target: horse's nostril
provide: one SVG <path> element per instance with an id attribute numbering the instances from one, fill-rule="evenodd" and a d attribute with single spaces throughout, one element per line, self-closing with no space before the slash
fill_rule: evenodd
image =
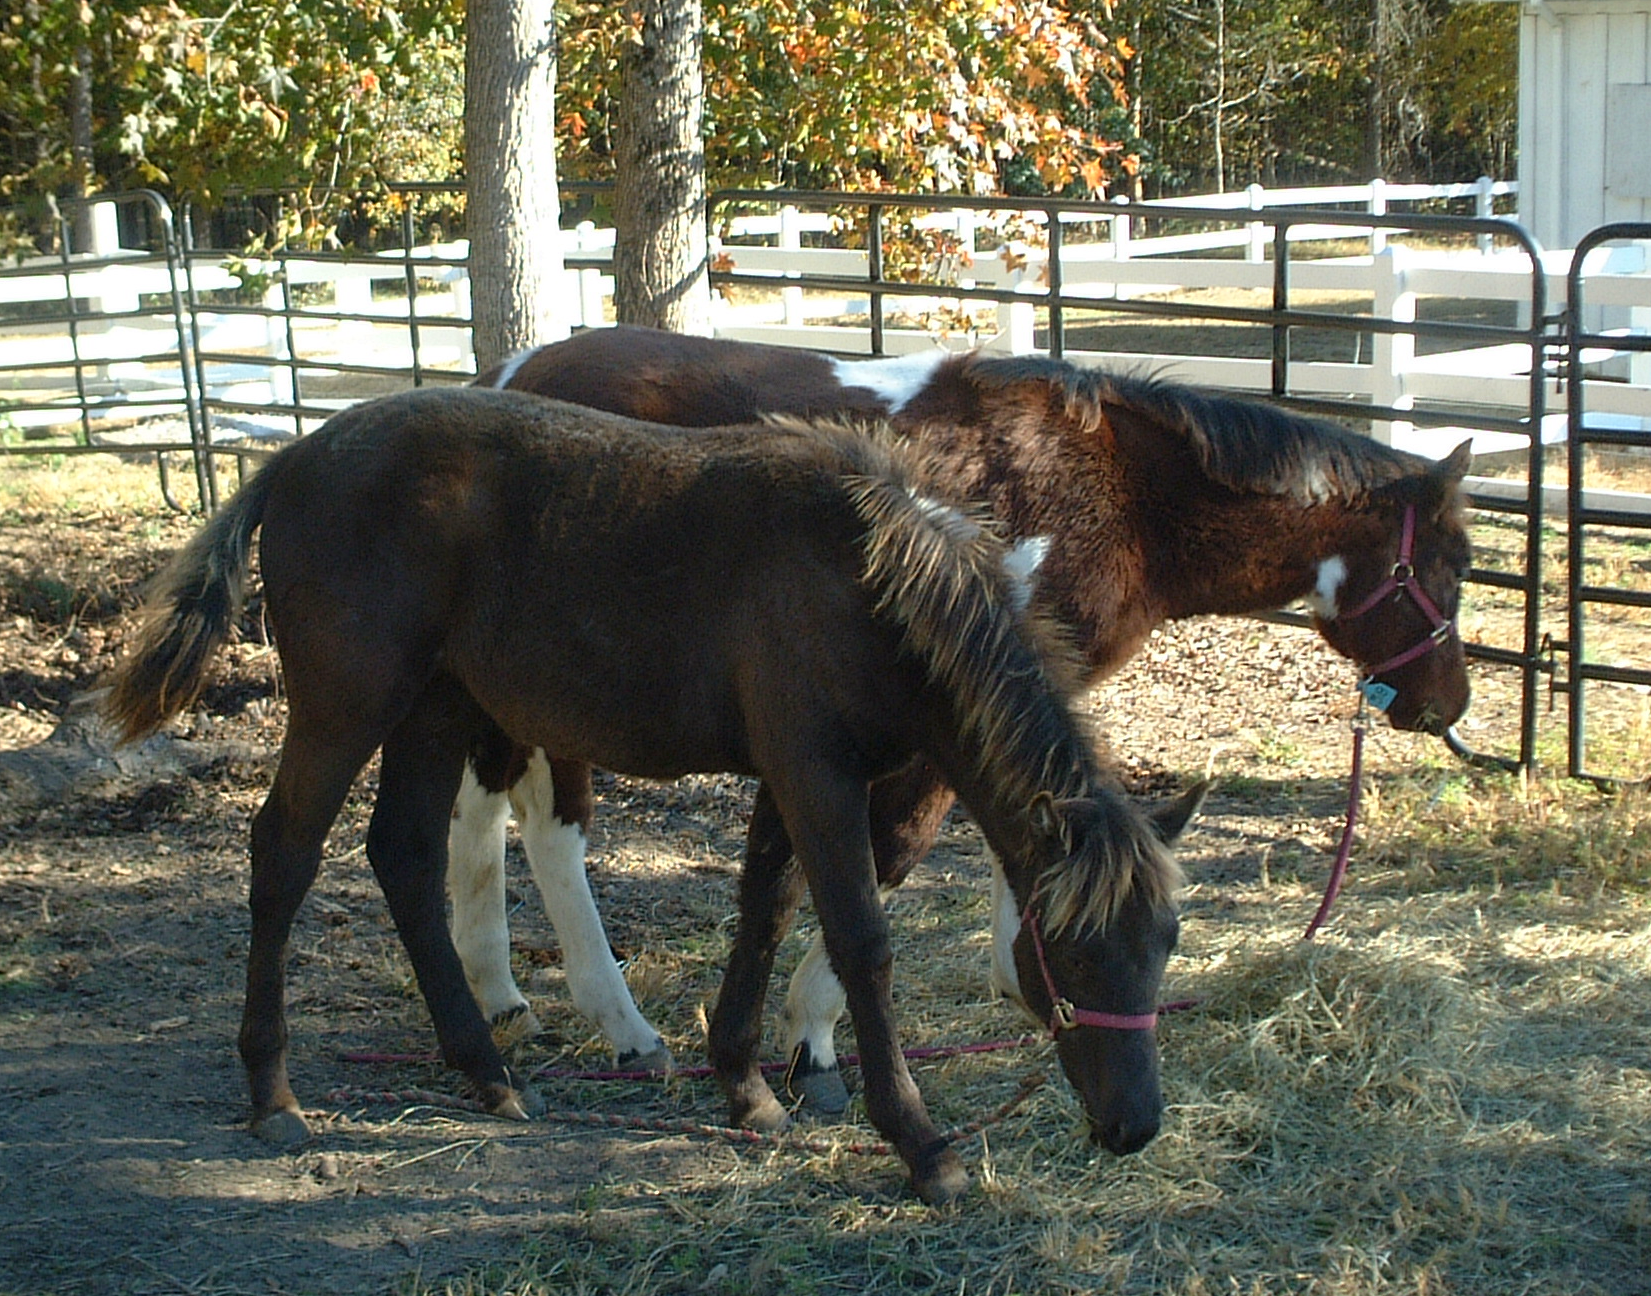
<path id="1" fill-rule="evenodd" d="M 1159 1131 L 1159 1123 L 1156 1119 L 1135 1124 L 1121 1117 L 1105 1123 L 1089 1121 L 1090 1142 L 1104 1147 L 1115 1156 L 1127 1156 L 1139 1151 L 1152 1141 Z"/>

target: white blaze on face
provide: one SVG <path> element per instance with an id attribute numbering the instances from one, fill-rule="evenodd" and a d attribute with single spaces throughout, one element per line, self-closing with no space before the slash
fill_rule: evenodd
<path id="1" fill-rule="evenodd" d="M 886 403 L 888 414 L 898 413 L 928 384 L 935 368 L 952 353 L 936 348 L 904 356 L 862 361 L 832 360 L 837 380 L 843 385 L 870 389 Z"/>
<path id="2" fill-rule="evenodd" d="M 1348 574 L 1345 561 L 1338 555 L 1322 561 L 1319 565 L 1315 588 L 1308 595 L 1306 601 L 1313 613 L 1324 620 L 1331 620 L 1337 617 L 1339 594 Z"/>

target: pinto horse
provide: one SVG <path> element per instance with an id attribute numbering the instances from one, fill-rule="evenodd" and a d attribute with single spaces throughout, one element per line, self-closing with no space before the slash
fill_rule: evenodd
<path id="1" fill-rule="evenodd" d="M 1440 733 L 1465 711 L 1469 687 L 1454 615 L 1470 557 L 1458 485 L 1469 464 L 1466 444 L 1438 465 L 1334 426 L 1257 403 L 1045 359 L 931 352 L 888 360 L 842 361 L 817 352 L 624 327 L 595 330 L 525 353 L 478 379 L 478 385 L 511 388 L 680 426 L 711 426 L 776 413 L 883 421 L 924 459 L 943 494 L 984 503 L 1006 534 L 1048 546 L 1036 576 L 1035 605 L 1071 630 L 1090 683 L 1127 662 L 1158 624 L 1186 616 L 1261 612 L 1306 596 L 1327 642 L 1360 665 L 1396 728 Z M 659 1035 L 637 1010 L 610 951 L 584 875 L 584 849 L 591 809 L 589 768 L 499 744 L 467 772 L 449 843 L 454 935 L 479 1002 L 505 1033 L 537 1028 L 510 971 L 503 865 L 506 818 L 514 801 L 527 855 L 560 941 L 573 1002 L 605 1032 L 622 1065 L 646 1069 L 670 1065 Z M 818 1109 L 837 1111 L 848 1100 L 836 1068 L 832 1030 L 843 1009 L 842 994 L 818 942 L 794 978 L 785 1016 L 792 1090 Z M 953 798 L 933 766 L 917 766 L 879 784 L 872 796 L 874 846 L 883 885 L 895 886 L 929 848 Z M 1009 948 L 1019 917 L 995 880 L 993 984 L 1008 993 L 1015 987 Z M 785 855 L 790 848 L 765 789 L 759 789 L 748 850 Z"/>
<path id="2" fill-rule="evenodd" d="M 933 763 L 985 831 L 1023 916 L 1014 954 L 1026 1009 L 1062 1025 L 1058 1054 L 1098 1136 L 1117 1152 L 1134 1151 L 1157 1132 L 1162 1105 L 1152 1024 L 1160 979 L 1176 937 L 1175 864 L 1146 817 L 1112 789 L 1065 699 L 1071 682 L 991 531 L 932 497 L 910 452 L 842 429 L 758 426 L 688 434 L 515 392 L 427 388 L 354 406 L 273 457 L 163 571 L 132 653 L 114 670 L 104 708 L 127 740 L 146 734 L 190 701 L 234 625 L 258 529 L 262 583 L 285 675 L 289 714 L 274 785 L 252 824 L 248 987 L 238 1045 L 250 1080 L 253 1131 L 278 1143 L 308 1136 L 288 1075 L 283 964 L 292 920 L 318 869 L 324 839 L 356 775 L 376 749 L 382 760 L 366 850 L 424 994 L 446 1062 L 464 1073 L 493 1114 L 525 1118 L 530 1098 L 505 1064 L 461 969 L 443 902 L 448 814 L 478 740 L 491 731 L 566 759 L 656 779 L 718 770 L 759 776 L 788 850 L 753 854 L 741 879 L 741 920 L 711 1027 L 709 1054 L 737 1122 L 773 1129 L 787 1120 L 755 1057 L 776 933 L 800 898 L 793 847 L 847 995 L 863 1062 L 868 1114 L 901 1155 L 922 1198 L 947 1201 L 968 1183 L 961 1161 L 930 1120 L 900 1050 L 892 1006 L 892 942 L 877 891 L 868 801 L 871 784 L 920 756 Z"/>

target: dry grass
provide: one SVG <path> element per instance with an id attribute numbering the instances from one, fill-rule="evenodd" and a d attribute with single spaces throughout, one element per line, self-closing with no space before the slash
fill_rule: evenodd
<path id="1" fill-rule="evenodd" d="M 1318 878 L 1270 878 L 1241 844 L 1239 876 L 1193 886 L 1168 993 L 1200 1002 L 1162 1027 L 1169 1114 L 1160 1139 L 1129 1161 L 1094 1155 L 1078 1137 L 1080 1111 L 1047 1046 L 918 1065 L 920 1084 L 942 1122 L 965 1121 L 994 1108 L 1034 1069 L 1052 1078 L 1022 1108 L 967 1147 L 980 1187 L 961 1205 L 936 1211 L 912 1201 L 889 1158 L 855 1155 L 864 1124 L 812 1131 L 839 1153 L 710 1149 L 702 1172 L 653 1183 L 619 1175 L 591 1183 L 580 1204 L 509 1263 L 422 1291 L 484 1296 L 507 1293 L 1146 1292 L 1188 1296 L 1222 1292 L 1627 1294 L 1651 1290 L 1651 814 L 1643 793 L 1610 800 L 1576 784 L 1443 768 L 1376 774 L 1353 883 L 1329 932 L 1310 945 L 1299 939 Z M 911 1043 L 999 1038 L 1020 1028 L 983 993 L 985 904 L 980 847 L 967 824 L 954 824 L 941 867 L 909 885 L 897 904 L 903 1021 Z M 657 1020 L 683 1022 L 711 995 L 719 952 L 701 934 L 679 953 L 656 948 L 648 1011 Z M 641 1088 L 567 1101 L 630 1110 L 706 1110 L 707 1090 L 685 1081 L 672 1094 Z M 1188 851 L 1194 875 L 1212 858 L 1236 866 L 1222 805 Z"/>
<path id="2" fill-rule="evenodd" d="M 659 1175 L 610 1162 L 545 1227 L 463 1278 L 407 1285 L 418 1296 L 716 1293 L 1074 1293 L 1554 1296 L 1630 1296 L 1651 1291 L 1651 805 L 1642 791 L 1611 797 L 1545 773 L 1522 779 L 1465 769 L 1424 740 L 1373 734 L 1370 787 L 1352 878 L 1330 928 L 1311 946 L 1299 940 L 1327 864 L 1345 765 L 1345 730 L 1297 726 L 1289 709 L 1313 652 L 1244 623 L 1169 635 L 1103 694 L 1119 756 L 1130 766 L 1196 775 L 1212 742 L 1224 784 L 1182 855 L 1193 878 L 1167 996 L 1200 1001 L 1161 1028 L 1169 1113 L 1160 1139 L 1128 1161 L 1095 1155 L 1078 1136 L 1080 1110 L 1047 1045 L 918 1065 L 919 1083 L 941 1124 L 967 1122 L 1005 1102 L 1034 1070 L 1050 1080 L 1004 1121 L 964 1146 L 979 1187 L 957 1206 L 934 1210 L 913 1200 L 893 1159 L 851 1150 L 872 1135 L 861 1119 L 812 1133 L 834 1150 L 746 1149 L 705 1140 Z M 602 785 L 595 846 L 597 889 L 613 931 L 650 933 L 629 972 L 644 1007 L 684 1062 L 702 1055 L 697 1023 L 714 993 L 749 787 L 737 780 L 698 779 L 662 793 L 619 779 Z M 953 1043 L 1015 1036 L 1023 1027 L 985 991 L 986 858 L 973 828 L 954 821 L 939 852 L 897 901 L 901 1019 L 908 1044 Z M 543 1086 L 551 1106 L 715 1120 L 721 1108 L 707 1083 L 684 1080 L 665 1085 Z M 535 1063 L 597 1059 L 599 1044 L 567 1009 L 560 969 L 524 948 L 519 972 L 550 1027 L 526 1055 Z M 61 526 L 64 547 L 93 521 L 64 502 L 54 467 L 39 464 L 5 475 L 0 501 L 8 525 Z M 383 963 L 371 966 L 373 1036 L 425 1038 L 424 1012 L 385 930 Z M 694 874 L 706 883 L 667 912 L 651 879 Z M 1232 690 L 1202 697 L 1178 664 L 1197 658 Z M 121 508 L 120 489 L 153 490 L 153 469 L 133 466 L 97 510 Z M 580 1137 L 548 1126 L 520 1136 L 545 1141 L 545 1174 L 555 1174 L 556 1141 Z M 361 960 L 366 933 L 340 928 L 336 941 Z M 636 1135 L 638 1146 L 681 1147 L 682 1135 Z M 148 510 L 159 548 L 172 542 L 172 523 Z M 804 947 L 806 925 L 781 954 L 788 969 Z M 1494 713 L 1506 697 L 1481 689 Z"/>

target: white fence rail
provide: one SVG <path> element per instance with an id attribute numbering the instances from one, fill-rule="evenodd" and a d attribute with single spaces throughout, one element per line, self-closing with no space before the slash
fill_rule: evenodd
<path id="1" fill-rule="evenodd" d="M 293 403 L 293 374 L 333 364 L 412 368 L 414 324 L 424 370 L 472 373 L 466 245 L 457 241 L 369 259 L 191 260 L 193 289 L 208 298 L 194 311 L 206 398 L 246 411 Z M 1063 210 L 1059 282 L 1068 307 L 1222 290 L 1267 291 L 1272 285 L 1270 210 L 1334 205 L 1382 216 L 1402 204 L 1454 199 L 1484 215 L 1513 185 L 1486 181 L 1455 186 L 1372 185 L 1241 192 L 1144 204 L 1099 215 Z M 884 351 L 899 353 L 940 345 L 1029 352 L 1050 279 L 1046 213 L 1017 212 L 999 223 L 980 211 L 939 209 L 917 216 L 913 226 L 949 235 L 923 297 L 885 297 Z M 725 221 L 712 248 L 713 264 L 759 290 L 719 300 L 715 326 L 720 335 L 855 353 L 870 350 L 870 331 L 853 320 L 869 311 L 869 295 L 845 292 L 843 282 L 869 278 L 868 253 L 836 241 L 837 223 L 826 214 L 785 208 Z M 144 360 L 161 342 L 164 320 L 127 317 L 144 297 L 171 288 L 165 262 L 117 251 L 65 270 L 57 261 L 0 273 L 0 303 L 82 297 L 106 313 L 71 339 L 62 331 L 0 321 L 0 386 L 19 387 L 19 368 L 61 375 L 80 357 L 95 363 L 103 414 L 122 413 L 122 394 L 162 400 L 176 383 Z M 1437 453 L 1471 434 L 1480 453 L 1514 448 L 1522 439 L 1473 427 L 1473 409 L 1519 409 L 1529 397 L 1531 347 L 1514 343 L 1418 355 L 1412 334 L 1375 332 L 1365 361 L 1300 360 L 1290 365 L 1292 391 L 1364 400 L 1400 411 L 1439 403 L 1463 410 L 1461 428 L 1421 430 L 1398 421 L 1376 430 L 1399 444 Z M 1528 302 L 1534 269 L 1525 255 L 1480 244 L 1449 253 L 1419 247 L 1389 227 L 1296 222 L 1287 230 L 1293 243 L 1336 240 L 1335 255 L 1291 257 L 1291 292 L 1339 295 L 1347 309 L 1402 323 L 1414 321 L 1423 299 Z M 1271 360 L 1210 355 L 1072 349 L 1074 361 L 1168 372 L 1187 382 L 1262 392 L 1271 385 Z M 612 233 L 587 224 L 562 232 L 570 325 L 600 326 L 610 314 Z M 1651 278 L 1641 246 L 1601 248 L 1588 268 L 1588 302 L 1615 311 L 1626 329 L 1651 330 Z M 1589 416 L 1651 428 L 1651 363 L 1601 352 L 1589 358 L 1619 380 L 1589 385 Z M 1139 232 L 1193 209 L 1230 208 L 1233 227 L 1146 237 Z M 272 276 L 261 314 L 232 309 L 209 296 L 258 275 Z M 1570 253 L 1553 250 L 1541 262 L 1551 308 L 1563 303 Z M 982 312 L 957 311 L 946 287 L 995 289 L 1004 300 Z M 1566 391 L 1550 378 L 1544 440 L 1563 436 Z M 939 337 L 918 317 L 953 307 L 951 332 Z M 51 422 L 51 410 L 12 416 L 17 423 Z M 808 287 L 820 277 L 834 282 L 829 292 Z M 410 261 L 419 286 L 407 294 Z M 37 387 L 55 379 L 24 376 Z"/>

